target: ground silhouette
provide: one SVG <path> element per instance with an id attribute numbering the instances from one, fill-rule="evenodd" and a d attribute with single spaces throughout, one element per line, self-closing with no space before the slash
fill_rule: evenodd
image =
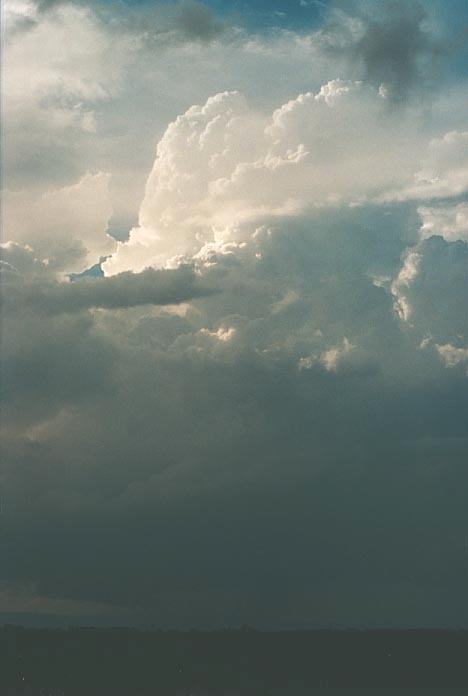
<path id="1" fill-rule="evenodd" d="M 103 628 L 38 629 L 4 626 L 0 630 L 0 693 L 37 696 L 128 695 L 206 696 L 251 694 L 256 696 L 282 694 L 293 696 L 305 694 L 316 688 L 440 688 L 443 694 L 447 688 L 465 689 L 468 685 L 468 631 L 457 630 L 361 631 L 351 630 L 262 632 L 247 628 L 215 631 L 169 631 Z"/>

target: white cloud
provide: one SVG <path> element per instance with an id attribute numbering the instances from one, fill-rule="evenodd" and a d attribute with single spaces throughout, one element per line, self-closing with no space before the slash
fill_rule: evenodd
<path id="1" fill-rule="evenodd" d="M 37 17 L 37 8 L 34 2 L 26 0 L 4 0 L 1 5 L 1 20 L 3 29 L 6 34 L 26 22 L 33 22 Z"/>
<path id="2" fill-rule="evenodd" d="M 421 262 L 421 255 L 416 251 L 409 251 L 406 255 L 402 266 L 397 277 L 392 284 L 392 293 L 395 299 L 395 309 L 398 315 L 405 321 L 409 322 L 411 318 L 412 308 L 407 297 L 406 291 L 412 284 L 418 276 Z"/>
<path id="3" fill-rule="evenodd" d="M 439 235 L 448 241 L 452 241 L 461 240 L 468 241 L 468 203 L 461 203 L 454 206 L 423 207 L 418 208 L 418 212 L 422 220 L 422 225 L 420 231 L 421 239 L 429 238 L 433 235 Z"/>
<path id="4" fill-rule="evenodd" d="M 385 201 L 428 200 L 448 198 L 459 196 L 468 192 L 468 132 L 462 131 L 451 131 L 446 133 L 442 137 L 433 139 L 429 144 L 427 154 L 422 163 L 422 168 L 414 174 L 414 182 L 402 190 L 387 194 L 380 198 Z"/>
<path id="5" fill-rule="evenodd" d="M 378 92 L 359 83 L 335 80 L 324 85 L 318 93 L 304 93 L 275 110 L 270 117 L 259 114 L 248 107 L 243 96 L 237 92 L 225 92 L 212 97 L 202 106 L 193 106 L 169 126 L 158 146 L 157 158 L 147 182 L 145 196 L 139 213 L 139 226 L 131 231 L 129 241 L 119 245 L 118 252 L 103 265 L 107 274 L 131 269 L 140 270 L 148 265 L 162 265 L 172 257 L 182 254 L 190 256 L 199 251 L 203 244 L 233 239 L 239 241 L 239 229 L 244 222 L 268 215 L 296 215 L 310 207 L 345 204 L 363 198 L 387 186 L 398 176 L 405 176 L 413 164 L 413 135 L 411 125 L 386 122 Z"/>
<path id="6" fill-rule="evenodd" d="M 460 364 L 468 363 L 468 348 L 462 347 L 456 347 L 450 344 L 446 344 L 442 345 L 436 344 L 437 351 L 447 367 L 454 367 Z"/>
<path id="7" fill-rule="evenodd" d="M 341 364 L 347 360 L 353 353 L 356 347 L 345 337 L 344 338 L 341 346 L 336 346 L 325 351 L 321 354 L 320 359 L 321 362 L 328 371 L 336 372 Z"/>
<path id="8" fill-rule="evenodd" d="M 2 54 L 3 131 L 4 135 L 3 172 L 5 185 L 12 189 L 37 189 L 43 192 L 49 188 L 66 185 L 89 171 L 108 170 L 109 166 L 99 155 L 102 150 L 102 141 L 97 141 L 96 135 L 108 130 L 108 123 L 103 121 L 103 111 L 121 94 L 127 69 L 135 57 L 139 44 L 137 39 L 122 31 L 117 39 L 91 8 L 70 3 L 59 3 L 36 15 L 33 21 L 16 31 L 7 34 Z"/>
<path id="9" fill-rule="evenodd" d="M 328 372 L 336 373 L 340 375 L 349 374 L 363 375 L 375 371 L 377 364 L 375 358 L 364 350 L 351 342 L 345 336 L 340 344 L 331 347 L 321 353 L 319 357 L 319 361 Z"/>
<path id="10" fill-rule="evenodd" d="M 7 191 L 4 198 L 4 238 L 22 243 L 31 243 L 39 254 L 53 264 L 57 264 L 60 270 L 69 271 L 80 271 L 97 262 L 99 258 L 112 252 L 116 247 L 116 242 L 106 232 L 112 212 L 109 190 L 109 174 L 100 172 L 94 174 L 88 173 L 75 184 L 43 193 L 28 190 L 19 192 Z"/>
<path id="11" fill-rule="evenodd" d="M 35 103 L 38 108 L 52 99 L 58 104 L 74 106 L 81 101 L 95 101 L 110 98 L 121 85 L 122 70 L 129 60 L 133 43 L 129 38 L 121 37 L 123 43 L 116 52 L 112 50 L 112 37 L 99 22 L 91 9 L 71 4 L 64 4 L 43 15 L 30 29 L 14 36 L 5 48 L 3 92 L 9 103 L 9 113 L 16 105 L 21 111 L 29 104 Z"/>

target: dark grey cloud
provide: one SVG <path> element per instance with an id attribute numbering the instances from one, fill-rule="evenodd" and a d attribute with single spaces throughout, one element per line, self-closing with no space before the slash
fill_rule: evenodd
<path id="1" fill-rule="evenodd" d="M 113 7 L 110 14 L 108 4 L 102 2 L 95 5 L 97 13 L 105 19 L 111 17 L 113 26 L 110 30 L 125 31 L 138 34 L 143 42 L 148 43 L 153 50 L 156 46 L 161 49 L 174 45 L 195 42 L 210 43 L 227 29 L 227 23 L 219 19 L 213 10 L 204 3 L 198 0 L 178 0 L 174 2 L 154 3 L 136 7 L 129 3 L 122 4 L 117 13 Z"/>
<path id="2" fill-rule="evenodd" d="M 464 345 L 468 342 L 468 313 L 466 309 L 468 293 L 467 283 L 468 277 L 468 244 L 461 240 L 449 243 L 440 236 L 435 235 L 419 243 L 407 253 L 403 270 L 395 285 L 397 302 L 408 314 L 408 322 L 418 333 L 422 339 L 429 338 L 443 344 Z M 409 268 L 411 278 L 406 277 Z"/>
<path id="3" fill-rule="evenodd" d="M 46 300 L 58 313 L 31 312 L 10 318 L 6 356 L 8 399 L 4 402 L 5 424 L 15 429 L 4 440 L 2 483 L 7 509 L 2 525 L 2 575 L 11 587 L 33 586 L 38 596 L 127 607 L 131 618 L 176 626 L 253 623 L 264 626 L 307 626 L 332 622 L 365 625 L 468 622 L 468 613 L 459 605 L 464 592 L 463 544 L 468 523 L 463 484 L 468 449 L 466 376 L 446 368 L 435 352 L 420 350 L 419 338 L 395 316 L 391 292 L 372 283 L 374 275 L 397 276 L 405 248 L 416 238 L 416 213 L 407 205 L 394 209 L 372 207 L 276 220 L 275 230 L 262 241 L 262 260 L 241 249 L 237 260 L 213 257 L 201 276 L 208 287 L 223 287 L 223 293 L 197 297 L 184 317 L 146 306 L 94 315 L 74 311 L 100 301 L 107 306 L 109 286 L 116 294 L 115 308 L 143 293 L 155 292 L 157 272 L 92 281 L 84 279 L 53 290 Z M 330 369 L 319 359 L 322 352 L 341 345 L 344 335 L 372 358 L 371 369 Z M 23 248 L 13 247 L 9 273 L 44 274 Z M 162 276 L 193 288 L 190 268 Z M 432 264 L 439 253 L 437 238 L 428 244 L 427 262 Z M 437 274 L 424 280 L 433 290 L 441 281 Z M 300 357 L 318 356 L 299 369 Z M 455 271 L 446 259 L 444 269 Z"/>
<path id="4" fill-rule="evenodd" d="M 89 3 L 87 0 L 39 0 L 36 4 L 36 15 L 29 17 L 19 17 L 12 28 L 13 33 L 30 30 L 39 24 L 41 17 L 61 6 L 69 4 L 80 6 L 91 6 L 97 15 L 105 20 L 112 19 L 111 31 L 115 29 L 141 33 L 147 37 L 157 38 L 164 44 L 182 41 L 189 42 L 195 41 L 210 42 L 225 31 L 226 23 L 219 20 L 211 9 L 205 4 L 198 0 L 182 0 L 172 3 L 165 2 L 133 8 L 131 3 L 123 3 L 118 7 L 112 6 L 111 11 L 106 0 Z"/>
<path id="5" fill-rule="evenodd" d="M 13 284 L 5 300 L 6 307 L 11 306 L 49 314 L 77 312 L 92 308 L 120 309 L 144 305 L 157 305 L 178 304 L 208 294 L 213 291 L 200 283 L 191 267 L 181 267 L 174 270 L 160 270 L 148 269 L 138 274 L 128 272 L 109 278 L 94 278 L 84 277 L 76 282 L 58 282 L 50 280 L 36 280 Z"/>
<path id="6" fill-rule="evenodd" d="M 86 276 L 73 282 L 60 282 L 55 280 L 54 268 L 38 260 L 33 249 L 13 243 L 4 245 L 1 266 L 2 298 L 2 393 L 4 422 L 31 423 L 52 418 L 68 405 L 98 398 L 101 393 L 108 394 L 113 388 L 115 361 L 119 352 L 111 329 L 101 331 L 95 317 L 85 311 L 92 308 L 121 309 L 130 310 L 135 307 L 173 305 L 209 294 L 214 291 L 199 279 L 192 268 L 187 266 L 172 270 L 147 270 L 139 274 L 125 273 L 109 278 L 90 278 Z"/>
<path id="7" fill-rule="evenodd" d="M 401 3 L 381 22 L 369 19 L 364 35 L 357 43 L 354 49 L 355 55 L 364 65 L 365 77 L 375 82 L 380 81 L 389 87 L 391 100 L 403 102 L 409 99 L 415 90 L 418 94 L 427 84 L 427 80 L 434 76 L 434 62 L 441 57 L 441 47 L 423 27 L 425 16 L 423 9 L 416 3 Z"/>
<path id="8" fill-rule="evenodd" d="M 32 248 L 13 243 L 3 245 L 0 270 L 5 288 L 3 307 L 7 313 L 13 310 L 31 311 L 49 314 L 70 313 L 78 312 L 95 307 L 110 309 L 122 309 L 144 305 L 158 305 L 177 304 L 212 293 L 213 289 L 204 284 L 196 274 L 191 266 L 180 266 L 176 269 L 166 269 L 156 270 L 149 268 L 141 273 L 122 273 L 111 278 L 91 277 L 86 273 L 81 276 L 74 276 L 74 281 L 60 282 L 54 279 L 54 266 L 38 261 Z"/>
<path id="9" fill-rule="evenodd" d="M 224 29 L 224 25 L 215 17 L 210 9 L 201 2 L 194 0 L 183 0 L 179 11 L 176 16 L 175 25 L 188 40 L 198 40 L 208 42 L 220 35 Z"/>
<path id="10" fill-rule="evenodd" d="M 168 365 L 153 363 L 154 378 L 147 365 L 138 367 L 147 383 L 146 391 L 133 370 L 127 376 L 135 387 L 119 394 L 107 417 L 99 416 L 97 433 L 91 426 L 96 410 L 68 440 L 68 452 L 58 440 L 54 446 L 67 457 L 64 465 L 58 452 L 32 444 L 16 462 L 8 483 L 9 515 L 1 542 L 9 563 L 3 572 L 13 578 L 35 578 L 40 595 L 139 607 L 162 625 L 217 625 L 217 621 L 238 624 L 249 618 L 260 625 L 311 625 L 333 621 L 370 624 L 442 620 L 455 616 L 457 599 L 464 590 L 461 578 L 466 508 L 460 489 L 466 446 L 447 435 L 463 432 L 462 415 L 443 426 L 441 439 L 423 440 L 448 403 L 467 406 L 451 378 L 434 389 L 393 399 L 390 389 L 379 390 L 379 400 L 349 381 L 320 386 L 320 379 L 312 379 L 307 396 L 294 378 L 277 369 L 268 374 L 250 364 L 215 370 L 212 365 L 176 367 L 183 372 L 178 380 Z M 87 469 L 79 462 L 87 448 L 91 459 L 100 452 L 98 464 Z M 418 596 L 422 605 L 401 607 L 401 600 L 409 592 Z M 452 596 L 443 613 L 434 600 L 441 594 Z M 88 432 L 88 445 L 75 452 L 79 432 Z M 370 593 L 381 597 L 380 605 L 369 607 L 364 598 Z M 244 408 L 247 417 L 239 431 L 238 416 Z M 122 400 L 124 395 L 135 414 L 131 417 Z M 414 440 L 416 419 L 423 438 Z M 458 606 L 460 624 L 468 618 Z M 319 604 L 329 595 L 326 612 Z M 360 597 L 356 605 L 345 598 Z M 329 592 L 337 598 L 334 610 Z M 25 484 L 33 479 L 33 491 Z M 377 427 L 376 438 L 368 436 Z"/>
<path id="11" fill-rule="evenodd" d="M 325 30 L 324 37 L 329 50 L 339 57 L 345 57 L 355 63 L 360 77 L 377 85 L 384 84 L 389 100 L 394 104 L 402 104 L 424 95 L 427 90 L 433 87 L 440 71 L 443 59 L 449 54 L 450 48 L 447 42 L 435 37 L 428 26 L 429 15 L 423 5 L 418 2 L 389 1 L 378 5 L 372 4 L 351 17 L 341 14 L 331 22 L 329 30 Z M 347 8 L 345 3 L 343 8 L 346 13 Z"/>

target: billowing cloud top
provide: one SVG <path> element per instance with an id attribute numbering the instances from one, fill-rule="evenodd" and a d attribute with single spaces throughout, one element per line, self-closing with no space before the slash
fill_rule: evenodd
<path id="1" fill-rule="evenodd" d="M 6 2 L 5 7 L 5 200 L 1 274 L 4 292 L 2 351 L 3 509 L 1 610 L 80 615 L 181 626 L 249 623 L 270 626 L 350 624 L 451 625 L 468 622 L 459 605 L 464 591 L 463 552 L 468 521 L 463 492 L 466 483 L 468 382 L 468 86 L 458 67 L 465 54 L 452 37 L 452 18 L 434 12 L 431 3 L 374 10 L 357 3 L 352 14 L 332 4 L 297 30 L 294 22 L 245 21 L 201 3 L 110 8 L 103 4 Z"/>

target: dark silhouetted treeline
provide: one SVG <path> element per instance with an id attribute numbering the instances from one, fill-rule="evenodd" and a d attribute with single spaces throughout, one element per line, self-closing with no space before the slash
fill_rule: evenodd
<path id="1" fill-rule="evenodd" d="M 385 687 L 390 688 L 468 688 L 468 631 L 419 630 L 401 631 L 296 631 L 264 632 L 248 629 L 206 632 L 146 631 L 122 628 L 29 629 L 11 626 L 0 627 L 0 693 L 47 696 L 118 695 L 217 696 L 223 694 L 233 696 L 240 694 L 300 696 L 315 688 Z"/>

